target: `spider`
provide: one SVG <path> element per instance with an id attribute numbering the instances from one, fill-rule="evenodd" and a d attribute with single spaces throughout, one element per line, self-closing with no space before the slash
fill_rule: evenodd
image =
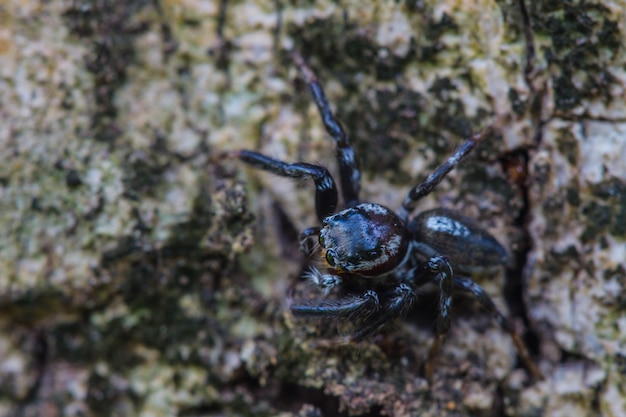
<path id="1" fill-rule="evenodd" d="M 465 140 L 453 154 L 423 181 L 408 192 L 398 213 L 380 204 L 359 202 L 361 176 L 355 152 L 346 133 L 332 112 L 321 84 L 312 70 L 298 53 L 293 53 L 292 58 L 307 84 L 327 132 L 334 139 L 345 208 L 337 212 L 338 190 L 333 178 L 325 167 L 302 162 L 287 163 L 250 150 L 231 151 L 226 154 L 254 167 L 283 177 L 312 179 L 315 185 L 315 210 L 322 227 L 310 227 L 300 233 L 301 250 L 310 257 L 315 249 L 308 242 L 317 236 L 325 271 L 312 267 L 304 275 L 321 290 L 322 296 L 316 300 L 290 304 L 290 310 L 296 317 L 345 319 L 353 323 L 356 330 L 351 334 L 351 340 L 360 341 L 373 335 L 394 319 L 404 317 L 417 301 L 417 289 L 433 281 L 439 288 L 438 312 L 435 325 L 435 337 L 424 366 L 425 378 L 431 382 L 435 364 L 451 322 L 452 295 L 456 291 L 472 294 L 511 337 L 524 364 L 535 378 L 542 379 L 541 373 L 532 360 L 522 340 L 505 314 L 501 312 L 483 289 L 467 276 L 474 272 L 504 265 L 509 254 L 494 237 L 472 220 L 452 210 L 437 208 L 411 216 L 419 201 L 433 190 L 451 170 L 455 168 L 492 129 L 487 129 Z M 336 286 L 346 290 L 351 282 L 361 283 L 358 292 L 345 290 L 348 294 L 336 299 L 325 298 Z"/>

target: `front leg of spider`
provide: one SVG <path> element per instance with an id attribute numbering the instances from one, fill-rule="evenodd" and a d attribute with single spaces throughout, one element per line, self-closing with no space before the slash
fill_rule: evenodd
<path id="1" fill-rule="evenodd" d="M 268 171 L 280 176 L 294 178 L 312 178 L 315 185 L 315 207 L 318 218 L 322 220 L 336 211 L 338 196 L 334 180 L 326 168 L 316 165 L 304 163 L 288 163 L 277 160 L 256 152 L 245 150 L 233 152 L 235 157 L 250 165 L 263 170 Z M 307 275 L 311 282 L 318 286 L 327 295 L 330 290 L 341 283 L 341 279 L 338 275 L 322 273 L 315 268 L 311 268 Z M 305 255 L 311 256 L 312 250 L 308 245 L 310 238 L 320 234 L 320 227 L 310 227 L 300 233 L 300 248 Z"/>
<path id="2" fill-rule="evenodd" d="M 358 341 L 364 340 L 376 334 L 386 325 L 396 319 L 405 317 L 413 306 L 417 297 L 414 288 L 402 282 L 389 293 L 383 293 L 386 301 L 380 310 L 368 316 L 366 321 L 365 319 L 361 325 L 361 328 L 354 332 L 352 336 L 353 340 Z"/>
<path id="3" fill-rule="evenodd" d="M 274 159 L 256 152 L 245 150 L 233 152 L 235 157 L 248 164 L 262 170 L 268 171 L 280 176 L 292 178 L 309 178 L 313 180 L 315 185 L 315 208 L 318 219 L 322 220 L 327 216 L 332 214 L 336 210 L 338 199 L 338 192 L 334 180 L 328 170 L 321 166 L 305 163 L 288 163 Z"/>

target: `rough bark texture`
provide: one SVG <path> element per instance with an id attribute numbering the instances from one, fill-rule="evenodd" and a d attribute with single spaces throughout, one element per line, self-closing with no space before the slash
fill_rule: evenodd
<path id="1" fill-rule="evenodd" d="M 626 414 L 626 52 L 626 2 L 512 1 L 226 1 L 29 0 L 0 2 L 0 386 L 0 416 L 216 415 L 321 416 L 355 415 L 488 416 L 622 416 Z M 418 208 L 451 207 L 477 219 L 511 250 L 514 261 L 500 276 L 485 277 L 479 282 L 512 313 L 546 379 L 534 382 L 518 363 L 511 340 L 472 300 L 455 299 L 455 318 L 430 389 L 420 369 L 432 341 L 433 294 L 422 294 L 415 312 L 371 341 L 338 346 L 325 342 L 343 331 L 334 324 L 296 320 L 288 313 L 287 300 L 313 290 L 299 279 L 305 263 L 297 249 L 297 231 L 316 224 L 311 183 L 295 183 L 246 169 L 242 164 L 214 157 L 225 150 L 248 148 L 288 161 L 319 161 L 335 172 L 333 145 L 288 54 L 298 49 L 317 72 L 360 157 L 364 176 L 362 199 L 398 208 L 406 191 L 452 152 L 461 139 L 493 123 L 497 131 Z"/>

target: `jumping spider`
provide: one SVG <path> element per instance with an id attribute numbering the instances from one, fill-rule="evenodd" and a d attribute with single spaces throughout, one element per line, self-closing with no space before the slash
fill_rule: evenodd
<path id="1" fill-rule="evenodd" d="M 309 227 L 300 233 L 301 249 L 308 255 L 313 255 L 309 239 L 317 235 L 326 272 L 311 267 L 306 277 L 317 286 L 325 296 L 334 288 L 355 280 L 368 289 L 334 300 L 323 297 L 318 300 L 290 305 L 291 312 L 296 316 L 347 319 L 357 328 L 350 337 L 357 342 L 373 335 L 392 320 L 406 315 L 416 301 L 416 289 L 434 281 L 440 288 L 434 341 L 425 364 L 425 377 L 432 380 L 434 364 L 449 328 L 453 292 L 457 290 L 474 295 L 483 306 L 511 336 L 522 360 L 534 377 L 541 378 L 541 373 L 531 359 L 525 346 L 510 320 L 496 306 L 487 293 L 467 276 L 478 270 L 504 265 L 508 252 L 488 232 L 471 220 L 453 211 L 441 208 L 425 211 L 410 217 L 420 199 L 429 194 L 451 170 L 455 168 L 490 131 L 486 130 L 465 140 L 451 156 L 422 182 L 409 191 L 398 213 L 380 204 L 359 202 L 361 176 L 354 149 L 340 124 L 333 115 L 320 82 L 301 56 L 294 54 L 293 58 L 311 92 L 327 132 L 334 139 L 340 174 L 342 195 L 346 208 L 337 212 L 338 192 L 334 179 L 325 167 L 302 162 L 288 163 L 246 149 L 227 153 L 252 166 L 284 177 L 313 179 L 315 186 L 315 210 L 322 227 Z"/>

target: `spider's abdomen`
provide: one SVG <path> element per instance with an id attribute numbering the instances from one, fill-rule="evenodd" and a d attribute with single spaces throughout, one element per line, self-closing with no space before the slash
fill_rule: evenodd
<path id="1" fill-rule="evenodd" d="M 320 232 L 320 244 L 324 250 L 326 259 L 330 266 L 343 271 L 364 276 L 376 276 L 384 274 L 393 270 L 403 261 L 407 252 L 409 239 L 402 220 L 391 210 L 383 206 L 376 204 L 364 203 L 344 210 L 323 220 L 323 227 Z"/>
<path id="2" fill-rule="evenodd" d="M 428 258 L 437 254 L 441 254 L 447 257 L 455 270 L 465 273 L 470 273 L 487 269 L 507 263 L 508 253 L 500 243 L 490 234 L 472 220 L 454 211 L 439 208 L 423 212 L 414 218 L 408 226 L 416 251 Z"/>

